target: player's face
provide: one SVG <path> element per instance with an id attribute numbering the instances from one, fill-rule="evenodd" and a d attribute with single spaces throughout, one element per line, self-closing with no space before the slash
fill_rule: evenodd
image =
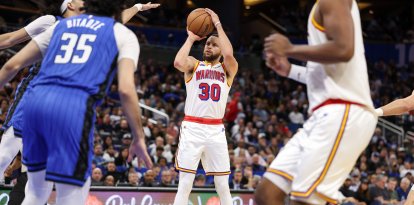
<path id="1" fill-rule="evenodd" d="M 74 10 L 77 15 L 78 13 L 78 15 L 83 13 L 85 12 L 84 5 L 84 1 L 82 0 L 72 0 L 70 4 L 72 4 Z"/>
<path id="2" fill-rule="evenodd" d="M 214 36 L 210 36 L 207 40 L 204 48 L 203 55 L 204 60 L 211 62 L 217 60 L 221 55 L 221 50 L 219 45 L 219 41 L 218 37 Z"/>

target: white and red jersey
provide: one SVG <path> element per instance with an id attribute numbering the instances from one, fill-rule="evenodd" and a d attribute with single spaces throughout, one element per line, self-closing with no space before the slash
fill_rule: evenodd
<path id="1" fill-rule="evenodd" d="M 197 61 L 191 78 L 186 81 L 186 91 L 187 95 L 185 105 L 185 114 L 187 117 L 191 117 L 213 119 L 222 119 L 224 116 L 229 92 L 231 87 L 228 83 L 225 69 L 223 64 L 219 63 L 220 64 L 213 65 L 204 61 Z"/>
<path id="2" fill-rule="evenodd" d="M 327 64 L 323 64 L 315 62 L 307 62 L 308 71 L 306 81 L 310 106 L 310 110 L 313 110 L 324 104 L 329 100 L 344 101 L 350 102 L 362 105 L 368 109 L 373 110 L 373 105 L 370 94 L 367 67 L 361 27 L 360 16 L 357 4 L 354 0 L 353 3 L 351 12 L 354 28 L 354 55 L 350 61 L 342 63 Z M 317 4 L 316 2 L 308 20 L 308 41 L 309 45 L 318 45 L 326 43 L 329 40 L 324 32 L 324 27 L 318 24 L 315 20 L 313 15 Z"/>

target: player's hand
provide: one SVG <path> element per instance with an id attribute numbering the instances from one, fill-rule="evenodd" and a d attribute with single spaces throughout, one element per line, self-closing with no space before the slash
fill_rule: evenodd
<path id="1" fill-rule="evenodd" d="M 189 39 L 193 41 L 193 42 L 202 40 L 203 39 L 207 37 L 201 37 L 195 34 L 187 29 L 188 37 Z"/>
<path id="2" fill-rule="evenodd" d="M 147 149 L 147 147 L 144 139 L 136 140 L 134 139 L 130 146 L 129 150 L 128 163 L 129 161 L 130 163 L 135 155 L 138 159 L 138 163 L 140 159 L 144 161 L 146 166 L 148 169 L 152 168 L 152 164 L 153 166 L 151 159 L 148 154 Z"/>
<path id="3" fill-rule="evenodd" d="M 291 69 L 291 65 L 287 58 L 285 57 L 277 57 L 270 53 L 266 53 L 266 66 L 270 68 L 275 71 L 278 75 L 285 77 L 287 77 L 289 74 Z"/>
<path id="4" fill-rule="evenodd" d="M 211 16 L 213 24 L 214 24 L 215 27 L 216 25 L 216 23 L 220 22 L 218 15 L 212 10 L 208 8 L 205 8 L 205 11 Z"/>
<path id="5" fill-rule="evenodd" d="M 142 5 L 142 7 L 141 11 L 145 11 L 151 9 L 159 7 L 161 4 L 156 3 L 154 4 L 150 2 L 147 3 Z"/>
<path id="6" fill-rule="evenodd" d="M 288 52 L 293 48 L 293 46 L 290 41 L 286 36 L 279 34 L 273 34 L 265 38 L 264 48 L 264 52 L 273 54 L 274 56 L 285 57 L 286 57 Z"/>
<path id="7" fill-rule="evenodd" d="M 11 177 L 13 172 L 13 169 L 11 165 L 9 165 L 6 169 L 4 173 L 4 177 Z"/>

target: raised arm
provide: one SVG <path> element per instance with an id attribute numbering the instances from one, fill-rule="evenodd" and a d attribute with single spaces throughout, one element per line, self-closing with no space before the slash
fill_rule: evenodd
<path id="1" fill-rule="evenodd" d="M 162 4 L 153 4 L 150 2 L 146 3 L 148 4 L 139 4 L 141 3 L 136 4 L 133 6 L 127 9 L 123 10 L 122 15 L 122 23 L 125 24 L 134 16 L 139 12 L 141 11 L 145 11 L 150 9 L 159 7 Z"/>
<path id="2" fill-rule="evenodd" d="M 28 34 L 24 28 L 19 29 L 19 30 L 3 34 L 0 35 L 0 49 L 5 49 L 13 46 L 20 43 L 31 39 L 31 38 Z"/>
<path id="3" fill-rule="evenodd" d="M 41 60 L 42 56 L 41 52 L 37 44 L 33 41 L 32 41 L 22 49 L 8 61 L 4 64 L 0 71 L 0 87 L 2 87 L 8 82 L 13 79 L 13 77 L 17 74 L 19 70 L 25 67 L 37 62 Z"/>
<path id="4" fill-rule="evenodd" d="M 223 56 L 223 62 L 229 75 L 231 75 L 228 77 L 234 78 L 238 70 L 238 64 L 233 54 L 233 48 L 231 43 L 224 31 L 221 23 L 218 16 L 215 12 L 210 9 L 207 8 L 206 10 L 210 15 L 212 19 L 214 26 L 215 26 L 218 33 L 218 37 L 219 39 L 221 52 Z"/>
<path id="5" fill-rule="evenodd" d="M 381 107 L 376 109 L 376 111 L 379 116 L 383 116 L 400 115 L 409 111 L 414 110 L 414 90 L 411 95 L 402 99 L 398 99 L 391 102 Z"/>
<path id="6" fill-rule="evenodd" d="M 174 67 L 185 74 L 185 81 L 187 81 L 187 79 L 191 77 L 193 70 L 194 67 L 197 61 L 194 57 L 190 56 L 189 55 L 192 46 L 194 42 L 202 39 L 204 39 L 192 33 L 191 31 L 187 30 L 188 36 L 185 42 L 176 55 L 174 62 Z"/>
<path id="7" fill-rule="evenodd" d="M 323 24 L 324 30 L 329 40 L 327 43 L 313 46 L 303 45 L 292 45 L 286 37 L 280 34 L 273 34 L 265 39 L 265 51 L 270 52 L 278 56 L 285 56 L 303 61 L 312 61 L 322 63 L 330 63 L 347 62 L 354 56 L 354 28 L 351 13 L 351 6 L 349 0 L 318 0 L 318 8 L 314 15 L 317 16 L 319 15 Z"/>

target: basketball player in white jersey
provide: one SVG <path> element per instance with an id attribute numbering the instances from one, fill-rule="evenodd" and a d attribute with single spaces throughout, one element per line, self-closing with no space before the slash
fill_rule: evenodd
<path id="1" fill-rule="evenodd" d="M 338 190 L 343 183 L 353 167 L 358 157 L 368 144 L 372 135 L 377 122 L 377 118 L 370 95 L 369 85 L 359 13 L 357 3 L 353 0 L 319 0 L 314 6 L 308 21 L 308 39 L 309 45 L 292 45 L 284 35 L 274 34 L 265 39 L 266 64 L 280 75 L 293 78 L 303 82 L 307 85 L 311 116 L 306 122 L 303 127 L 286 145 L 271 164 L 262 181 L 256 190 L 255 197 L 257 204 L 261 205 L 276 204 L 284 204 L 284 198 L 290 194 L 291 204 L 323 204 L 327 202 L 336 204 L 343 199 Z M 307 67 L 292 65 L 286 59 L 291 58 L 307 62 Z"/>
<path id="2" fill-rule="evenodd" d="M 58 1 L 52 0 L 48 2 L 49 6 L 48 11 L 50 14 L 41 16 L 23 28 L 16 31 L 3 34 L 0 35 L 0 49 L 8 48 L 20 43 L 31 39 L 42 33 L 54 24 L 60 17 L 66 18 L 78 15 L 84 12 L 84 0 L 64 0 Z M 13 125 L 12 125 L 6 129 L 1 139 L 0 148 L 0 181 L 3 177 L 3 174 L 5 170 L 22 147 L 22 141 L 20 137 L 15 137 L 15 133 L 13 129 Z M 161 4 L 153 4 L 150 2 L 146 4 L 136 4 L 122 12 L 122 23 L 127 23 L 137 12 L 159 7 Z"/>
<path id="3" fill-rule="evenodd" d="M 214 183 L 222 205 L 232 205 L 232 200 L 228 183 L 230 171 L 230 164 L 224 126 L 221 121 L 224 116 L 228 94 L 238 69 L 238 64 L 233 55 L 233 49 L 231 43 L 225 33 L 217 15 L 211 9 L 205 9 L 211 16 L 218 33 L 218 37 L 213 35 L 208 38 L 204 47 L 203 56 L 204 61 L 200 61 L 189 55 L 193 43 L 202 39 L 188 30 L 188 38 L 177 54 L 173 65 L 180 71 L 184 73 L 187 96 L 185 106 L 185 117 L 181 127 L 179 146 L 177 153 L 175 166 L 180 172 L 178 191 L 173 205 L 187 205 L 198 165 L 200 160 L 207 175 L 214 175 Z M 224 61 L 219 63 L 222 56 Z"/>

